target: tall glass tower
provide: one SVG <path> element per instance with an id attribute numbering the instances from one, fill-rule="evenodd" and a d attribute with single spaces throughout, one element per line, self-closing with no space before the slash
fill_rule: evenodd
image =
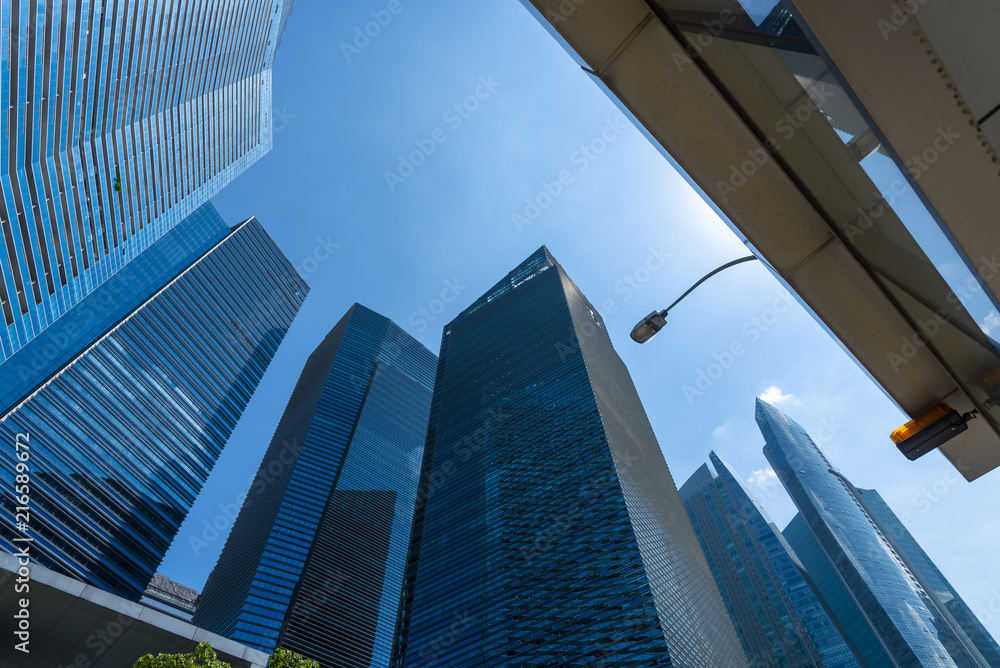
<path id="1" fill-rule="evenodd" d="M 43 566 L 132 600 L 139 600 L 310 289 L 255 218 L 236 227 L 198 259 L 73 358 L 29 396 L 0 416 L 0 441 L 29 441 L 30 515 L 27 533 L 15 524 L 15 499 L 15 448 L 0 449 L 0 549 L 14 553 L 24 544 L 14 540 L 28 535 L 32 559 Z"/>
<path id="2" fill-rule="evenodd" d="M 134 261 L 127 264 L 84 297 L 55 323 L 41 332 L 4 362 L 0 363 L 0 414 L 4 413 L 35 390 L 38 386 L 157 291 L 226 237 L 231 231 L 211 203 L 206 203 L 157 240 Z"/>
<path id="3" fill-rule="evenodd" d="M 752 666 L 780 666 L 784 668 L 859 668 L 859 664 L 843 635 L 816 595 L 798 560 L 764 510 L 754 502 L 737 474 L 713 451 L 709 463 L 702 465 L 679 490 L 741 641 Z"/>
<path id="4" fill-rule="evenodd" d="M 864 508 L 916 578 L 945 614 L 950 616 L 952 621 L 962 629 L 991 668 L 1000 668 L 1000 646 L 914 538 L 876 490 L 857 489 L 858 496 Z"/>
<path id="5" fill-rule="evenodd" d="M 960 628 L 954 627 L 914 576 L 859 500 L 854 487 L 827 459 L 801 427 L 777 409 L 757 399 L 756 419 L 766 441 L 764 453 L 801 514 L 800 526 L 807 528 L 813 540 L 799 540 L 801 532 L 792 531 L 789 540 L 797 554 L 801 544 L 804 563 L 829 562 L 814 575 L 825 598 L 869 666 L 975 667 L 983 665 L 981 658 Z"/>
<path id="6" fill-rule="evenodd" d="M 302 654 L 329 668 L 362 668 L 387 666 L 397 617 L 432 392 L 436 357 L 388 319 L 356 303 L 310 356 L 219 559 L 203 589 L 194 624 L 267 652 L 278 646 Z"/>
<path id="7" fill-rule="evenodd" d="M 0 331 L 0 364 L 14 355 L 196 210 L 271 148 L 271 63 L 294 0 L 208 0 L 204 2 L 85 2 L 12 0 L 0 3 L 0 109 L 0 227 L 4 241 L 0 256 L 0 308 L 5 326 Z"/>
<path id="8" fill-rule="evenodd" d="M 543 246 L 444 328 L 393 666 L 408 668 L 486 666 L 687 666 L 693 668 L 747 666 L 746 660 L 627 369 L 615 352 L 600 316 Z"/>

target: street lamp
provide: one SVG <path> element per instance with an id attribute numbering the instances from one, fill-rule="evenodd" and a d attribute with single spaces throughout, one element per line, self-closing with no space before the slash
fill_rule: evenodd
<path id="1" fill-rule="evenodd" d="M 696 288 L 708 279 L 718 273 L 733 266 L 758 259 L 755 255 L 751 255 L 730 262 L 719 267 L 706 275 L 698 281 L 667 308 L 661 311 L 655 311 L 651 313 L 634 327 L 630 335 L 633 340 L 641 344 L 650 340 L 665 326 L 667 313 Z"/>

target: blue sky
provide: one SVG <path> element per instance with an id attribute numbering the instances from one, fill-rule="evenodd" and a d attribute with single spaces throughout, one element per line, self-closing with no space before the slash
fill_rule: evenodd
<path id="1" fill-rule="evenodd" d="M 907 419 L 759 263 L 744 264 L 710 280 L 672 312 L 668 328 L 645 347 L 630 342 L 627 332 L 644 314 L 666 306 L 705 272 L 748 251 L 709 207 L 517 0 L 476 2 L 406 0 L 374 39 L 346 48 L 389 0 L 298 0 L 274 66 L 274 150 L 214 199 L 230 224 L 256 215 L 313 287 L 311 293 L 160 570 L 167 576 L 200 590 L 213 564 L 308 355 L 355 300 L 391 318 L 436 353 L 442 326 L 543 243 L 603 314 L 618 351 L 628 366 L 678 486 L 715 450 L 742 475 L 781 528 L 795 512 L 762 455 L 763 440 L 753 421 L 754 397 L 763 395 L 809 430 L 828 456 L 858 487 L 877 488 L 995 636 L 1000 637 L 1000 519 L 994 511 L 997 471 L 970 485 L 937 452 L 912 464 L 896 452 L 887 435 Z"/>

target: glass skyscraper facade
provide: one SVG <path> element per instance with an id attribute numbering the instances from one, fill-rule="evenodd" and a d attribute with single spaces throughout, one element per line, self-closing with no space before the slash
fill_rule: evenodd
<path id="1" fill-rule="evenodd" d="M 115 3 L 11 0 L 0 3 L 0 109 L 0 227 L 4 239 L 0 257 L 0 307 L 5 326 L 0 330 L 0 364 L 10 358 L 200 207 L 271 148 L 271 62 L 294 0 L 214 0 L 168 3 L 143 0 Z"/>
<path id="2" fill-rule="evenodd" d="M 766 442 L 764 453 L 801 515 L 799 531 L 789 532 L 789 542 L 798 554 L 802 545 L 802 559 L 807 568 L 820 562 L 814 578 L 832 610 L 869 666 L 973 667 L 981 665 L 962 631 L 951 625 L 862 506 L 853 487 L 826 458 L 800 426 L 774 407 L 757 399 L 756 419 Z M 805 525 L 813 540 L 802 540 L 801 525 Z"/>
<path id="3" fill-rule="evenodd" d="M 194 624 L 267 652 L 279 646 L 319 661 L 324 668 L 375 668 L 388 665 L 402 587 L 437 357 L 388 319 L 356 303 L 333 329 L 308 360 L 219 559 L 203 590 Z"/>
<path id="4" fill-rule="evenodd" d="M 132 600 L 138 600 L 147 586 L 310 289 L 255 218 L 241 224 L 47 379 L 37 390 L 0 416 L 0 440 L 13 444 L 19 435 L 30 442 L 30 530 L 32 559 L 38 564 Z M 3 512 L 0 516 L 0 549 L 16 553 L 15 538 L 23 535 L 15 524 L 15 455 L 13 447 L 0 451 Z"/>
<path id="5" fill-rule="evenodd" d="M 876 490 L 857 489 L 862 505 L 912 573 L 939 606 L 963 631 L 979 652 L 982 658 L 990 668 L 1000 668 L 1000 646 L 914 538 Z"/>
<path id="6" fill-rule="evenodd" d="M 763 509 L 756 505 L 738 475 L 713 451 L 709 463 L 703 464 L 679 490 L 751 666 L 757 667 L 780 666 L 784 668 L 860 668 L 859 664 L 840 631 L 813 590 L 797 559 Z"/>
<path id="7" fill-rule="evenodd" d="M 91 343 L 101 336 L 155 292 L 196 261 L 229 234 L 230 230 L 211 203 L 207 203 L 154 242 L 137 260 L 128 264 L 92 291 L 51 326 L 45 329 L 0 365 L 0 414 L 4 413 Z"/>
<path id="8" fill-rule="evenodd" d="M 707 668 L 746 666 L 747 662 L 629 374 L 613 348 L 602 318 L 543 246 L 444 328 L 424 457 L 393 666 L 400 668 L 491 666 L 679 666 Z"/>
<path id="9" fill-rule="evenodd" d="M 883 667 L 895 666 L 877 635 L 836 569 L 810 530 L 801 513 L 797 513 L 782 533 L 814 583 L 818 594 L 827 604 L 835 618 L 840 622 L 846 636 L 857 649 L 866 666 Z"/>

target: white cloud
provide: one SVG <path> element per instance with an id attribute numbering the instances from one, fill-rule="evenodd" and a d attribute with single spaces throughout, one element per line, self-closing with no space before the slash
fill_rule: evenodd
<path id="1" fill-rule="evenodd" d="M 766 485 L 773 481 L 777 480 L 777 476 L 774 470 L 769 468 L 770 469 L 763 469 L 755 471 L 748 479 L 747 482 L 753 485 Z"/>
<path id="2" fill-rule="evenodd" d="M 715 442 L 729 442 L 733 441 L 734 431 L 731 424 L 728 422 L 718 426 L 713 430 L 712 437 Z"/>
<path id="3" fill-rule="evenodd" d="M 790 402 L 794 399 L 794 395 L 790 394 L 783 394 L 779 387 L 775 386 L 771 386 L 764 391 L 759 397 L 764 401 L 770 404 L 775 405 Z"/>
<path id="4" fill-rule="evenodd" d="M 1000 314 L 994 311 L 990 313 L 980 325 L 984 332 L 989 335 L 993 335 L 1000 332 Z"/>
<path id="5" fill-rule="evenodd" d="M 782 526 L 788 522 L 794 515 L 796 511 L 773 468 L 755 470 L 747 480 L 748 489 L 753 499 L 764 513 L 767 522 L 774 521 Z"/>

